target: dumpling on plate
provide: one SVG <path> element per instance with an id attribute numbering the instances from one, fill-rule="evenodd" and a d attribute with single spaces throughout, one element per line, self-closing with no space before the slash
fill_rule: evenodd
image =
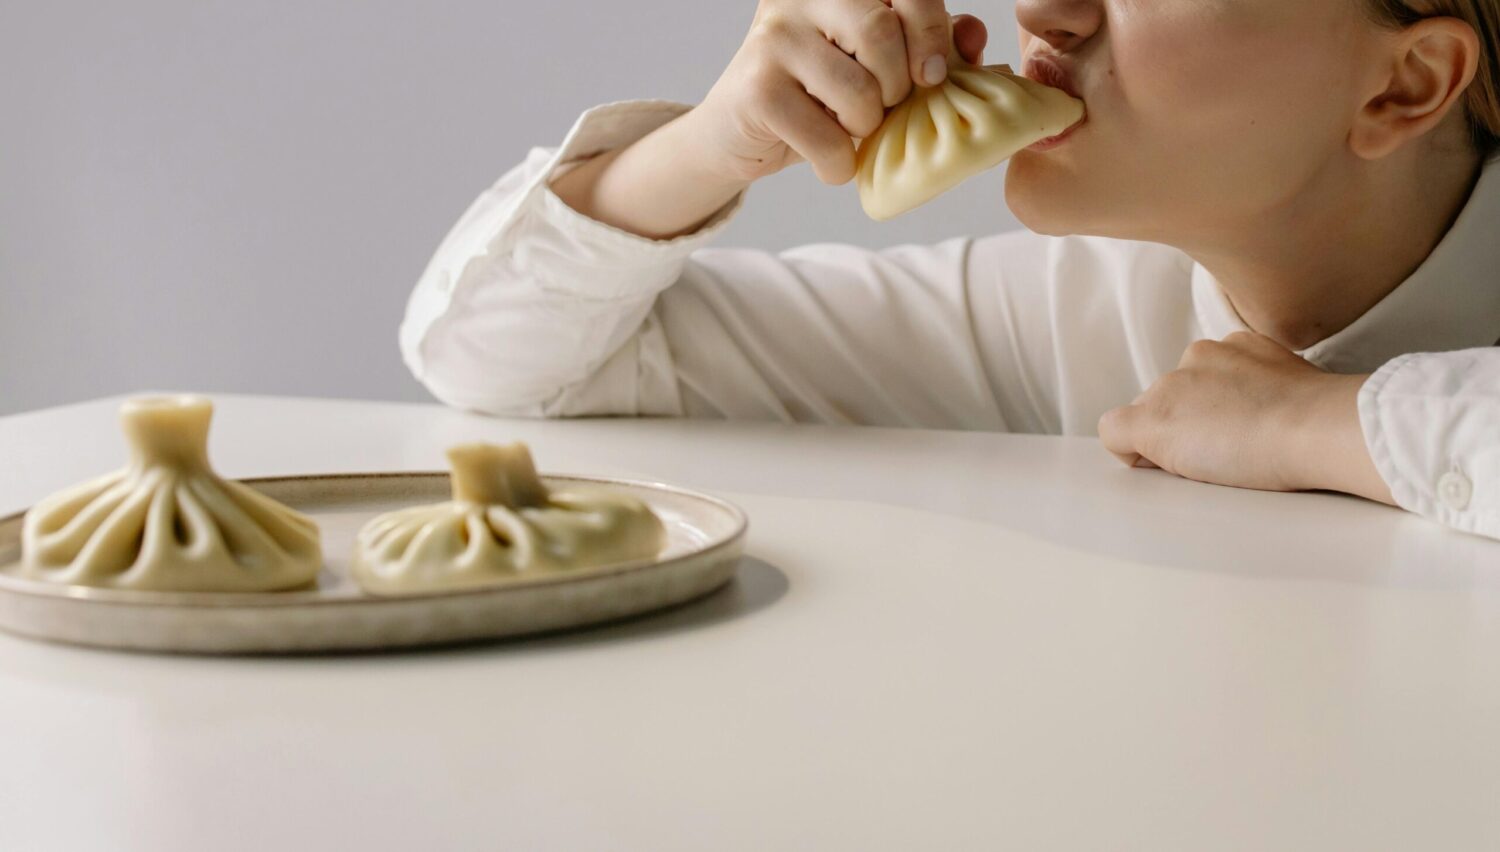
<path id="1" fill-rule="evenodd" d="M 480 443 L 455 446 L 447 452 L 451 467 L 452 500 L 394 511 L 371 520 L 357 536 L 353 573 L 361 587 L 372 594 L 399 594 L 480 586 L 543 573 L 626 562 L 656 556 L 666 543 L 665 526 L 646 504 L 633 496 L 601 487 L 573 486 L 550 488 L 538 477 L 529 450 L 522 442 L 503 446 Z"/>
<path id="2" fill-rule="evenodd" d="M 948 79 L 934 87 L 917 87 L 907 99 L 890 110 L 880 127 L 860 144 L 857 154 L 857 183 L 863 209 L 872 219 L 887 220 L 924 204 L 968 178 L 996 166 L 1029 145 L 1067 129 L 1084 117 L 1084 103 L 1063 91 L 1012 73 L 1008 66 L 972 66 L 956 58 L 950 55 Z"/>
<path id="3" fill-rule="evenodd" d="M 134 590 L 210 592 L 253 592 L 282 590 L 310 585 L 323 565 L 319 532 L 314 521 L 242 484 L 217 477 L 210 465 L 206 448 L 213 404 L 199 396 L 134 398 L 123 405 L 120 418 L 130 449 L 129 464 L 120 471 L 74 486 L 39 502 L 23 518 L 21 576 L 61 583 Z"/>

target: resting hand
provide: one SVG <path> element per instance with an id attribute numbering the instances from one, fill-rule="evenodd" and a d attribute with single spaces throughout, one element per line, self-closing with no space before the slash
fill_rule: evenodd
<path id="1" fill-rule="evenodd" d="M 1318 489 L 1342 491 L 1389 503 L 1394 501 L 1369 456 L 1358 415 L 1357 394 L 1368 376 L 1328 374 L 1267 337 L 1241 331 L 1221 341 L 1199 340 L 1189 347 L 1176 370 L 1163 376 L 1133 403 L 1106 413 L 1099 422 L 1099 434 L 1106 448 L 1128 465 L 1160 468 L 1183 477 L 1211 483 L 1263 490 L 1285 491 Z"/>

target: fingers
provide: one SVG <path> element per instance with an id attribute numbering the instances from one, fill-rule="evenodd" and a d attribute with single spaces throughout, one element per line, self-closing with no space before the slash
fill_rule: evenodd
<path id="1" fill-rule="evenodd" d="M 883 107 L 893 106 L 905 99 L 912 87 L 907 58 L 905 36 L 900 17 L 889 4 L 880 0 L 840 0 L 836 3 L 816 5 L 813 10 L 819 15 L 817 23 L 840 50 L 852 57 L 879 82 Z"/>
<path id="2" fill-rule="evenodd" d="M 764 6 L 743 52 L 745 73 L 737 78 L 760 135 L 770 134 L 811 165 L 818 178 L 828 184 L 844 184 L 855 176 L 855 139 L 868 137 L 877 130 L 887 109 L 908 97 L 914 84 L 937 85 L 946 79 L 950 54 L 978 64 L 988 36 L 982 22 L 971 16 L 949 17 L 944 0 L 836 0 L 804 5 L 790 2 Z M 955 46 L 955 25 L 962 43 Z"/>
<path id="3" fill-rule="evenodd" d="M 988 35 L 986 26 L 980 19 L 971 15 L 961 14 L 953 17 L 952 22 L 955 45 L 960 56 L 973 65 L 983 65 L 983 51 L 987 45 Z"/>
<path id="4" fill-rule="evenodd" d="M 1108 411 L 1101 418 L 1098 424 L 1098 433 L 1105 448 L 1121 462 L 1128 467 L 1148 469 L 1163 469 L 1143 454 L 1144 450 L 1142 446 L 1143 433 L 1147 428 L 1147 411 L 1137 403 L 1146 395 L 1142 394 L 1135 403 Z"/>
<path id="5" fill-rule="evenodd" d="M 820 181 L 832 185 L 845 184 L 855 176 L 855 150 L 852 138 L 818 102 L 795 87 L 788 87 L 764 107 L 765 121 L 771 131 L 796 153 L 809 162 Z"/>
<path id="6" fill-rule="evenodd" d="M 881 85 L 866 67 L 834 45 L 824 41 L 811 49 L 798 52 L 789 59 L 789 69 L 801 82 L 809 94 L 830 110 L 849 137 L 864 138 L 874 133 L 884 118 L 884 106 Z"/>
<path id="7" fill-rule="evenodd" d="M 1136 446 L 1135 435 L 1140 419 L 1140 409 L 1132 405 L 1116 408 L 1105 413 L 1100 419 L 1098 426 L 1099 437 L 1105 448 L 1125 465 L 1134 467 L 1143 459 Z"/>
<path id="8" fill-rule="evenodd" d="M 892 6 L 899 15 L 903 26 L 911 79 L 920 85 L 931 86 L 939 84 L 946 78 L 947 68 L 946 58 L 953 45 L 952 25 L 943 0 L 892 0 Z"/>

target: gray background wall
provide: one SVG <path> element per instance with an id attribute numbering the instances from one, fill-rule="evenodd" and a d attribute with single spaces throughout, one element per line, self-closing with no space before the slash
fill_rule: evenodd
<path id="1" fill-rule="evenodd" d="M 395 334 L 410 289 L 439 240 L 473 197 L 535 146 L 556 144 L 581 110 L 598 102 L 647 96 L 697 102 L 738 46 L 755 7 L 753 0 L 347 0 L 63 2 L 0 1 L 0 415 L 145 388 L 415 400 L 427 397 L 401 364 Z M 842 240 L 873 246 L 991 232 L 1016 226 L 1002 205 L 1001 172 L 991 173 L 899 222 L 879 225 L 862 217 L 853 187 L 826 189 L 802 166 L 761 184 L 724 241 L 773 249 L 811 241 Z M 1015 61 L 1014 0 L 980 0 L 960 9 L 984 16 L 993 33 L 987 61 Z"/>

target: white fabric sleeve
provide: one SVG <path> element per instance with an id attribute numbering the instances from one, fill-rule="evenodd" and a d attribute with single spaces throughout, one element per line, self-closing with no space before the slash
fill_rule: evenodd
<path id="1" fill-rule="evenodd" d="M 1375 465 L 1401 507 L 1459 530 L 1500 539 L 1500 348 L 1484 348 L 1442 353 L 1416 353 L 1399 356 L 1380 368 L 1362 387 L 1357 401 L 1362 428 Z"/>
<path id="2" fill-rule="evenodd" d="M 506 416 L 660 415 L 979 430 L 1093 434 L 1101 411 L 1126 403 L 1180 357 L 1181 342 L 1142 329 L 1182 329 L 1191 315 L 1185 256 L 1161 247 L 1085 238 L 1052 238 L 1024 232 L 878 250 L 820 243 L 782 252 L 702 247 L 738 207 L 735 201 L 698 233 L 660 243 L 603 225 L 570 209 L 547 186 L 557 167 L 638 138 L 686 108 L 654 101 L 609 105 L 586 113 L 557 152 L 538 151 L 477 201 L 442 244 L 411 299 L 400 339 L 413 373 L 441 400 L 459 407 Z"/>
<path id="3" fill-rule="evenodd" d="M 675 399 L 641 400 L 638 371 L 666 369 L 666 364 L 642 362 L 642 336 L 659 342 L 659 332 L 647 318 L 656 294 L 678 278 L 685 258 L 721 230 L 742 202 L 738 197 L 693 234 L 666 241 L 649 240 L 600 223 L 574 211 L 552 192 L 548 183 L 566 167 L 633 142 L 691 109 L 684 105 L 660 101 L 630 101 L 595 107 L 581 116 L 558 149 L 536 149 L 472 204 L 439 246 L 410 297 L 398 339 L 408 368 L 438 399 L 458 407 L 512 416 L 557 416 L 588 408 L 617 413 L 672 413 Z"/>

